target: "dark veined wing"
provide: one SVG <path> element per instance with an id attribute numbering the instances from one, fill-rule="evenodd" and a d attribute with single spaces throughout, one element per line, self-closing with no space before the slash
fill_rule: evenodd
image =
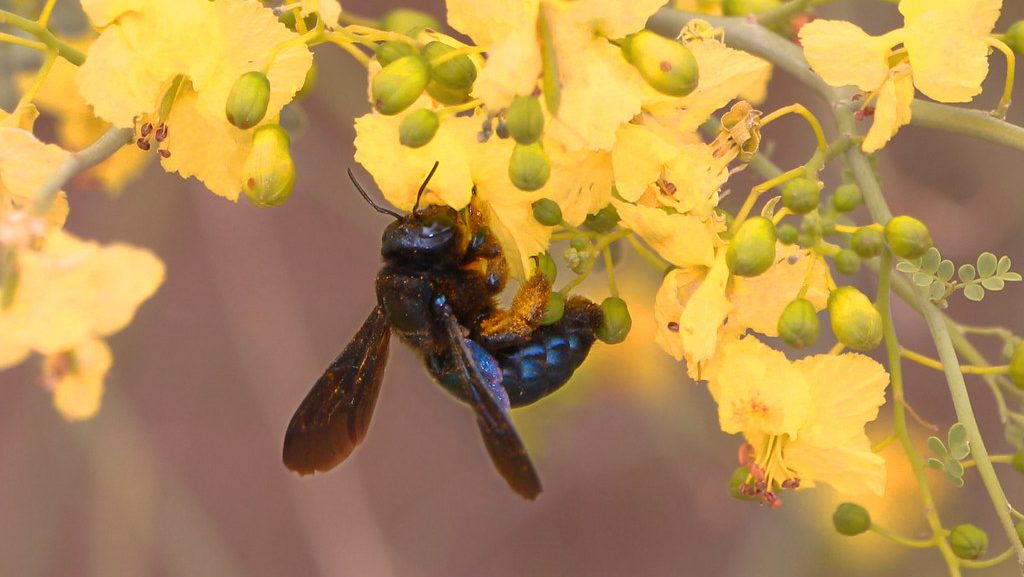
<path id="1" fill-rule="evenodd" d="M 292 417 L 284 439 L 283 460 L 287 468 L 303 475 L 330 470 L 342 462 L 365 437 L 380 389 L 387 360 L 390 330 L 384 310 L 379 304 L 371 313 L 356 335 L 313 386 Z"/>
<path id="2" fill-rule="evenodd" d="M 454 361 L 463 378 L 469 403 L 477 417 L 477 423 L 487 450 L 497 470 L 515 492 L 526 499 L 533 500 L 542 490 L 541 483 L 523 444 L 510 419 L 508 399 L 500 385 L 489 387 L 462 333 L 455 315 L 446 307 L 446 324 Z"/>

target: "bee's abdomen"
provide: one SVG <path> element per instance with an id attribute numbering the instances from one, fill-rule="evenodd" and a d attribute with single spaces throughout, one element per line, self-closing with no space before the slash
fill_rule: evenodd
<path id="1" fill-rule="evenodd" d="M 537 328 L 528 344 L 497 351 L 496 356 L 502 371 L 502 386 L 507 391 L 511 405 L 515 407 L 530 404 L 552 393 L 566 383 L 574 372 L 586 358 L 595 340 L 595 332 L 601 321 L 601 312 L 599 307 L 590 301 L 579 297 L 574 297 L 567 303 L 563 319 L 553 325 Z"/>

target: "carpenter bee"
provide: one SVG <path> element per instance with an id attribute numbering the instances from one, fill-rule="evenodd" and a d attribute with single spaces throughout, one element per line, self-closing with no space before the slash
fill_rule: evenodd
<path id="1" fill-rule="evenodd" d="M 349 176 L 364 199 L 378 211 L 397 218 L 384 230 L 381 253 L 385 264 L 375 279 L 378 303 L 355 336 L 314 385 L 293 415 L 284 439 L 283 464 L 302 475 L 330 470 L 346 459 L 365 436 L 383 378 L 391 331 L 418 353 L 434 380 L 473 410 L 485 446 L 497 470 L 517 494 L 532 501 L 541 491 L 541 483 L 523 444 L 510 419 L 509 410 L 535 401 L 559 389 L 588 355 L 603 317 L 599 305 L 577 295 L 567 301 L 563 317 L 553 325 L 540 325 L 552 289 L 549 280 L 538 272 L 522 284 L 508 309 L 500 308 L 495 300 L 507 281 L 507 265 L 500 246 L 487 227 L 482 209 L 472 204 L 462 212 L 443 205 L 418 208 L 419 200 L 437 166 L 436 162 L 420 189 L 412 212 L 404 216 L 374 204 L 349 170 Z"/>

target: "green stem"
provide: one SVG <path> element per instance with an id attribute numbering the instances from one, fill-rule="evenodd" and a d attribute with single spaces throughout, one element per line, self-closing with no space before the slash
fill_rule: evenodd
<path id="1" fill-rule="evenodd" d="M 881 536 L 893 541 L 901 545 L 912 548 L 930 548 L 938 546 L 934 538 L 930 539 L 912 539 L 898 535 L 876 524 L 871 523 L 870 530 Z"/>
<path id="2" fill-rule="evenodd" d="M 1014 553 L 1014 547 L 1010 547 L 998 555 L 989 559 L 977 561 L 967 560 L 961 560 L 960 562 L 961 566 L 965 568 L 978 569 L 992 567 L 1002 563 L 1011 558 Z"/>
<path id="3" fill-rule="evenodd" d="M 584 264 L 582 271 L 559 291 L 563 296 L 568 295 L 571 290 L 580 284 L 588 277 L 596 262 L 598 255 L 608 247 L 612 243 L 633 233 L 629 230 L 622 229 L 604 236 L 593 245 L 592 249 L 593 253 L 588 256 L 587 260 Z"/>
<path id="4" fill-rule="evenodd" d="M 131 142 L 135 133 L 133 128 L 122 128 L 112 127 L 91 145 L 77 152 L 70 154 L 38 192 L 34 209 L 37 214 L 46 214 L 61 188 L 74 176 L 108 158 L 125 145 Z"/>
<path id="5" fill-rule="evenodd" d="M 85 61 L 87 55 L 59 39 L 51 32 L 38 23 L 5 10 L 0 10 L 0 24 L 7 24 L 31 34 L 49 47 L 56 50 L 60 56 L 77 66 L 81 66 Z"/>
<path id="6" fill-rule="evenodd" d="M 959 108 L 921 100 L 914 100 L 911 107 L 911 125 L 933 128 L 974 137 L 1024 151 L 1024 128 L 999 119 L 986 112 L 972 109 Z"/>

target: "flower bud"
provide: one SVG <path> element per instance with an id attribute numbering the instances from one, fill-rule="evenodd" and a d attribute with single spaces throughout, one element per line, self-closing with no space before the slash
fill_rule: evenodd
<path id="1" fill-rule="evenodd" d="M 976 559 L 982 556 L 988 547 L 988 536 L 983 530 L 971 524 L 962 524 L 953 528 L 950 537 L 950 542 L 952 550 L 957 557 L 970 560 Z"/>
<path id="2" fill-rule="evenodd" d="M 868 297 L 852 286 L 843 286 L 837 288 L 830 293 L 828 300 L 828 309 L 830 314 L 832 330 L 838 341 L 851 349 L 861 351 L 870 351 L 879 345 L 883 337 L 882 320 L 880 314 Z"/>
<path id="3" fill-rule="evenodd" d="M 1009 27 L 1003 39 L 1010 48 L 1018 54 L 1024 54 L 1024 20 L 1016 22 Z"/>
<path id="4" fill-rule="evenodd" d="M 620 220 L 617 210 L 613 205 L 609 204 L 593 214 L 588 215 L 583 223 L 583 227 L 599 233 L 606 233 L 612 230 Z"/>
<path id="5" fill-rule="evenodd" d="M 1023 449 L 1016 452 L 1013 457 L 1011 463 L 1014 469 L 1019 473 L 1024 474 L 1024 449 Z"/>
<path id="6" fill-rule="evenodd" d="M 842 249 L 834 257 L 836 268 L 840 273 L 847 274 L 853 274 L 860 270 L 861 260 L 855 251 L 848 249 Z"/>
<path id="7" fill-rule="evenodd" d="M 530 192 L 542 188 L 550 176 L 550 165 L 546 154 L 540 143 L 535 143 L 530 145 L 517 144 L 514 148 L 509 163 L 509 176 L 513 184 L 521 190 Z"/>
<path id="8" fill-rule="evenodd" d="M 376 58 L 382 67 L 386 66 L 402 57 L 416 55 L 418 50 L 411 44 L 405 42 L 395 41 L 387 41 L 378 45 L 375 51 Z"/>
<path id="9" fill-rule="evenodd" d="M 625 301 L 618 297 L 608 297 L 600 304 L 603 315 L 602 322 L 596 333 L 598 338 L 607 344 L 616 344 L 624 341 L 631 328 L 631 318 Z"/>
<path id="10" fill-rule="evenodd" d="M 624 38 L 621 45 L 625 59 L 634 65 L 646 82 L 659 92 L 671 96 L 685 96 L 698 87 L 699 73 L 697 61 L 689 49 L 679 41 L 668 39 L 646 29 Z"/>
<path id="11" fill-rule="evenodd" d="M 862 258 L 870 258 L 880 255 L 883 249 L 885 240 L 883 233 L 877 229 L 872 227 L 861 227 L 851 236 L 851 248 Z"/>
<path id="12" fill-rule="evenodd" d="M 775 248 L 776 238 L 775 227 L 772 221 L 767 218 L 758 216 L 749 218 L 742 223 L 731 240 L 726 255 L 727 264 L 733 275 L 751 277 L 760 275 L 766 271 L 773 265 L 776 253 Z"/>
<path id="13" fill-rule="evenodd" d="M 1024 340 L 1016 346 L 1010 359 L 1008 375 L 1018 389 L 1024 390 Z"/>
<path id="14" fill-rule="evenodd" d="M 409 9 L 400 8 L 389 11 L 382 16 L 380 22 L 381 29 L 386 31 L 395 32 L 408 35 L 412 32 L 425 28 L 436 30 L 440 29 L 441 25 L 430 15 L 420 11 Z"/>
<path id="15" fill-rule="evenodd" d="M 785 223 L 777 226 L 776 228 L 777 240 L 785 245 L 791 245 L 797 243 L 799 236 L 799 232 L 793 224 Z"/>
<path id="16" fill-rule="evenodd" d="M 805 214 L 811 212 L 818 206 L 820 199 L 820 188 L 817 182 L 811 179 L 804 177 L 799 177 L 787 183 L 783 190 L 782 199 L 783 205 L 796 214 Z"/>
<path id="17" fill-rule="evenodd" d="M 863 200 L 862 194 L 858 185 L 854 183 L 846 183 L 837 187 L 832 196 L 832 204 L 836 210 L 843 213 L 852 211 L 862 204 Z"/>
<path id="18" fill-rule="evenodd" d="M 412 148 L 419 148 L 430 142 L 438 130 L 439 124 L 438 115 L 430 109 L 422 108 L 407 115 L 401 122 L 399 128 L 399 140 L 402 145 Z"/>
<path id="19" fill-rule="evenodd" d="M 854 536 L 865 532 L 871 527 L 871 519 L 869 514 L 862 506 L 850 502 L 846 502 L 839 505 L 833 515 L 833 523 L 836 531 L 845 536 Z"/>
<path id="20" fill-rule="evenodd" d="M 544 118 L 539 99 L 529 96 L 517 96 L 510 106 L 506 116 L 506 122 L 509 135 L 520 144 L 531 144 L 537 141 L 542 135 L 544 126 Z"/>
<path id="21" fill-rule="evenodd" d="M 550 325 L 556 323 L 563 317 L 566 300 L 564 296 L 558 292 L 552 292 L 549 297 L 546 309 L 540 323 L 542 325 Z"/>
<path id="22" fill-rule="evenodd" d="M 562 213 L 558 204 L 550 199 L 543 198 L 536 201 L 532 204 L 532 209 L 534 217 L 538 222 L 545 226 L 555 226 L 562 222 Z"/>
<path id="23" fill-rule="evenodd" d="M 569 241 L 570 247 L 580 252 L 588 252 L 592 246 L 590 241 L 585 234 L 575 234 Z"/>
<path id="24" fill-rule="evenodd" d="M 885 226 L 885 237 L 894 254 L 905 259 L 913 259 L 921 257 L 933 246 L 933 240 L 926 226 L 920 221 L 912 217 L 903 215 L 892 218 Z"/>
<path id="25" fill-rule="evenodd" d="M 468 55 L 463 54 L 459 56 L 445 60 L 439 64 L 431 64 L 431 70 L 433 79 L 440 84 L 451 89 L 464 90 L 471 88 L 477 76 L 477 71 L 476 67 Z M 422 52 L 427 61 L 432 61 L 455 50 L 455 48 L 437 40 L 427 43 Z"/>
<path id="26" fill-rule="evenodd" d="M 536 270 L 548 278 L 549 283 L 553 285 L 557 277 L 557 267 L 554 260 L 549 253 L 545 252 L 535 256 Z"/>
<path id="27" fill-rule="evenodd" d="M 418 55 L 401 57 L 386 66 L 371 80 L 371 93 L 375 109 L 386 115 L 394 115 L 406 109 L 419 98 L 430 79 L 429 68 L 424 60 Z"/>
<path id="28" fill-rule="evenodd" d="M 442 104 L 450 106 L 460 104 L 467 102 L 471 99 L 471 88 L 461 89 L 456 89 L 448 87 L 433 79 L 426 87 L 427 93 L 435 100 Z"/>
<path id="29" fill-rule="evenodd" d="M 723 14 L 727 16 L 746 16 L 752 14 L 758 14 L 777 7 L 781 5 L 781 0 L 724 0 L 721 5 Z"/>
<path id="30" fill-rule="evenodd" d="M 805 298 L 799 298 L 792 301 L 787 305 L 778 321 L 778 334 L 786 343 L 795 348 L 804 348 L 814 344 L 819 336 L 819 320 L 813 304 Z"/>
<path id="31" fill-rule="evenodd" d="M 257 125 L 265 116 L 269 101 L 270 93 L 270 84 L 266 75 L 259 71 L 250 71 L 240 76 L 235 82 L 227 98 L 225 110 L 228 121 L 233 125 L 242 129 L 247 129 Z"/>
<path id="32" fill-rule="evenodd" d="M 291 196 L 296 177 L 295 168 L 289 150 L 290 141 L 288 135 L 280 125 L 263 125 L 253 133 L 253 145 L 242 167 L 242 186 L 244 194 L 253 205 L 266 208 L 280 206 Z"/>

